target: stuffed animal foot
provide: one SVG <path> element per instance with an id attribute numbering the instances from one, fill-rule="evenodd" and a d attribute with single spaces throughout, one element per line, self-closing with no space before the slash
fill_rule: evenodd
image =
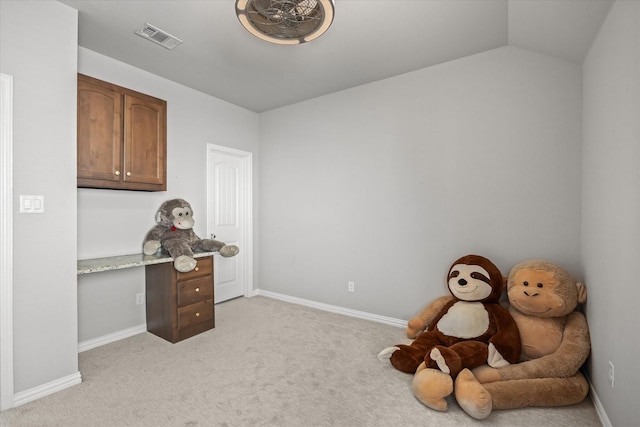
<path id="1" fill-rule="evenodd" d="M 421 370 L 414 375 L 412 387 L 413 393 L 417 399 L 430 408 L 439 411 L 446 411 L 448 406 L 445 398 L 453 393 L 453 381 L 450 375 L 434 369 L 428 368 Z"/>
<path id="2" fill-rule="evenodd" d="M 457 377 L 455 381 L 455 396 L 458 403 L 466 413 L 476 419 L 481 420 L 489 416 L 492 410 L 492 398 L 488 391 L 477 381 L 472 372 L 468 369 L 463 369 Z"/>
<path id="3" fill-rule="evenodd" d="M 405 373 L 414 374 L 416 373 L 416 367 L 420 362 L 421 358 L 416 355 L 416 349 L 406 345 L 400 345 L 396 346 L 388 347 L 379 352 L 378 357 L 379 360 L 389 359 L 393 367 Z"/>
<path id="4" fill-rule="evenodd" d="M 219 252 L 221 256 L 226 257 L 232 257 L 238 254 L 239 253 L 239 249 L 237 246 L 233 245 L 224 245 L 223 247 L 219 249 Z"/>
<path id="5" fill-rule="evenodd" d="M 156 240 L 149 240 L 144 244 L 143 249 L 143 253 L 146 255 L 152 255 L 154 254 L 160 249 L 161 245 L 160 241 Z"/>
<path id="6" fill-rule="evenodd" d="M 392 355 L 395 351 L 399 350 L 399 347 L 393 346 L 392 347 L 388 347 L 379 352 L 377 356 L 379 360 L 381 360 L 390 359 Z"/>
<path id="7" fill-rule="evenodd" d="M 179 255 L 174 261 L 174 267 L 177 271 L 182 272 L 188 272 L 193 270 L 197 264 L 196 260 L 186 255 Z"/>
<path id="8" fill-rule="evenodd" d="M 488 358 L 487 362 L 490 366 L 494 368 L 498 368 L 510 365 L 510 364 L 499 352 L 496 348 L 493 343 L 490 343 L 488 347 Z"/>

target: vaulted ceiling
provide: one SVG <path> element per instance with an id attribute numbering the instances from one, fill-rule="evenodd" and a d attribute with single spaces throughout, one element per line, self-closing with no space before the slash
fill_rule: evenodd
<path id="1" fill-rule="evenodd" d="M 252 36 L 240 24 L 236 16 L 234 0 L 169 1 L 60 0 L 79 12 L 79 45 L 253 111 L 260 112 L 507 45 L 523 48 L 576 63 L 582 62 L 611 6 L 611 0 L 335 0 L 336 17 L 327 33 L 312 42 L 299 45 L 274 45 Z M 150 23 L 185 42 L 171 51 L 133 34 L 145 24 Z"/>

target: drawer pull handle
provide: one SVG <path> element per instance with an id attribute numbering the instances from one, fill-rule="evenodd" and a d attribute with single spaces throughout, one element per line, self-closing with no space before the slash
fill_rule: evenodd
<path id="1" fill-rule="evenodd" d="M 194 269 L 196 272 L 199 271 L 199 267 L 195 267 L 195 269 Z"/>
<path id="2" fill-rule="evenodd" d="M 200 290 L 200 288 L 195 288 L 195 292 L 198 293 Z"/>
<path id="3" fill-rule="evenodd" d="M 196 317 L 199 317 L 200 315 L 199 311 L 198 313 L 197 311 L 195 314 Z"/>

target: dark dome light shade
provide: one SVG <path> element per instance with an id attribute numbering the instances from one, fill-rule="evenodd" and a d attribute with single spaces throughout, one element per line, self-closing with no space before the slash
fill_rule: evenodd
<path id="1" fill-rule="evenodd" d="M 332 23 L 334 15 L 334 7 L 333 0 L 236 0 L 236 13 L 243 26 L 255 36 L 269 42 L 280 44 L 297 44 L 311 41 L 323 34 Z"/>

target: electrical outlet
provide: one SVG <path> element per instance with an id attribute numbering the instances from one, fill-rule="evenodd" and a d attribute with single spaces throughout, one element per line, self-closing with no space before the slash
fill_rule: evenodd
<path id="1" fill-rule="evenodd" d="M 609 363 L 609 382 L 612 388 L 614 387 L 614 365 L 610 360 Z"/>
<path id="2" fill-rule="evenodd" d="M 348 291 L 351 292 L 355 292 L 355 283 L 353 281 L 349 281 L 348 284 Z"/>
<path id="3" fill-rule="evenodd" d="M 136 296 L 136 305 L 143 305 L 145 302 L 144 293 L 137 293 Z"/>

